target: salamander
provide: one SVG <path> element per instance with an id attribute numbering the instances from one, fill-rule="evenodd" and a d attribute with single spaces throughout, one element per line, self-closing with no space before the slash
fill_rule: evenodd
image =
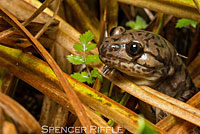
<path id="1" fill-rule="evenodd" d="M 106 65 L 110 67 L 118 70 L 123 73 L 126 77 L 130 78 L 135 84 L 142 86 L 148 86 L 157 90 L 165 94 L 185 102 L 195 94 L 199 91 L 194 85 L 190 76 L 184 64 L 178 54 L 174 46 L 168 41 L 159 35 L 148 31 L 140 30 L 126 30 L 124 27 L 120 26 L 113 29 L 112 30 L 109 37 L 105 37 L 101 44 L 100 44 L 98 48 L 99 52 L 99 56 L 102 62 Z M 157 122 L 166 116 L 166 112 L 162 112 L 161 110 L 151 107 L 151 112 L 155 114 L 155 118 L 147 117 L 153 122 Z"/>

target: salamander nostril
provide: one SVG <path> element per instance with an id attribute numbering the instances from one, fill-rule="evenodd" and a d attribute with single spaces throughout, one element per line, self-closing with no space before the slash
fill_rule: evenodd
<path id="1" fill-rule="evenodd" d="M 109 46 L 109 51 L 118 51 L 120 49 L 120 45 L 116 44 L 113 44 Z"/>

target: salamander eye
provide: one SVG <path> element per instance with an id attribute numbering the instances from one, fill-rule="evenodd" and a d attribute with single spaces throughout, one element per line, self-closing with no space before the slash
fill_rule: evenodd
<path id="1" fill-rule="evenodd" d="M 129 43 L 126 45 L 126 51 L 129 56 L 136 56 L 142 53 L 143 52 L 143 48 L 142 44 L 136 41 L 133 41 Z"/>

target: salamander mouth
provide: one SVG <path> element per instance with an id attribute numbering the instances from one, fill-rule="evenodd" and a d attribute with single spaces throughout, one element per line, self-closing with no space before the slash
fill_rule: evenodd
<path id="1" fill-rule="evenodd" d="M 154 72 L 155 68 L 156 67 L 150 67 L 146 64 L 141 65 L 136 62 L 131 61 L 120 57 L 114 57 L 110 58 L 106 56 L 106 58 L 102 55 L 103 56 L 99 56 L 102 62 L 107 65 L 111 67 L 115 68 L 121 71 L 122 72 L 127 72 L 127 73 L 129 76 L 131 72 L 132 73 L 135 75 L 142 74 L 148 74 Z"/>
<path id="2" fill-rule="evenodd" d="M 112 68 L 114 68 L 127 75 L 127 77 L 131 76 L 134 80 L 139 81 L 137 80 L 142 81 L 142 80 L 147 81 L 153 82 L 157 81 L 160 77 L 161 75 L 159 69 L 160 71 L 160 68 L 150 67 L 149 66 L 145 64 L 144 65 L 138 64 L 136 61 L 135 63 L 131 62 L 128 60 L 121 61 L 117 58 L 115 56 L 115 60 L 113 57 L 111 58 L 106 57 L 106 58 L 102 56 L 102 58 L 100 55 L 100 59 L 101 59 L 103 63 Z M 127 64 L 128 62 L 129 62 L 129 64 Z"/>

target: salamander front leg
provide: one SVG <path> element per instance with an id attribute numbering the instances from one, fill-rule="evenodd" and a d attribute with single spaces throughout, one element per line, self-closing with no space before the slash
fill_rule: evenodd
<path id="1" fill-rule="evenodd" d="M 114 71 L 117 70 L 113 68 L 106 65 L 103 67 L 103 75 L 107 75 L 106 74 Z"/>

